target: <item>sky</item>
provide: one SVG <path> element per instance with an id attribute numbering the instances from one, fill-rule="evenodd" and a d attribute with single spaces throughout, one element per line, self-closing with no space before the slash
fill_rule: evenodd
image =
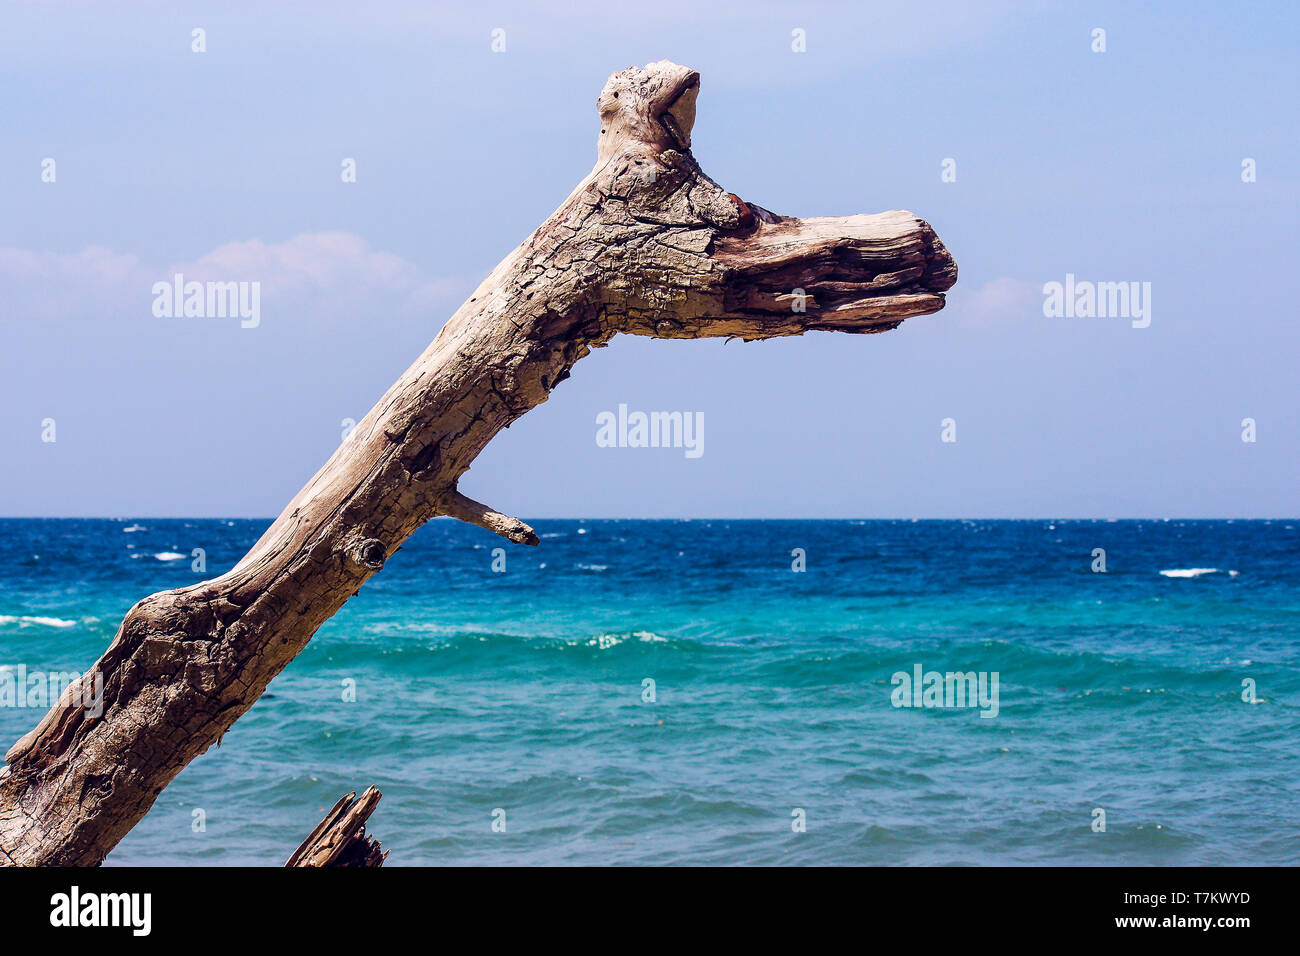
<path id="1" fill-rule="evenodd" d="M 458 12 L 430 3 L 7 3 L 0 7 L 0 516 L 275 516 L 496 264 L 553 211 L 596 160 L 596 97 L 609 73 L 666 57 L 702 74 L 692 152 L 724 188 L 783 215 L 816 216 L 908 209 L 933 225 L 961 269 L 946 308 L 881 336 L 812 335 L 754 343 L 621 338 L 575 365 L 571 379 L 489 445 L 460 487 L 503 511 L 527 517 L 948 518 L 1295 517 L 1300 511 L 1300 328 L 1289 292 L 1300 235 L 1300 4 L 1270 3 L 765 2 L 619 4 L 581 0 L 545 7 L 483 3 Z M 154 285 L 177 274 L 260 283 L 260 320 L 155 316 Z M 703 451 L 598 446 L 596 417 L 619 408 L 703 414 Z M 1046 316 L 1044 286 L 1067 277 L 1149 288 L 1149 326 L 1122 316 Z"/>

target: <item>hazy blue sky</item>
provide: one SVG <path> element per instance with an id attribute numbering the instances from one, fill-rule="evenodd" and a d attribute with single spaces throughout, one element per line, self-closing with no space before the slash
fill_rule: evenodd
<path id="1" fill-rule="evenodd" d="M 667 57 L 703 74 L 693 151 L 709 175 L 740 196 L 787 215 L 834 215 L 908 208 L 932 223 L 960 264 L 947 309 L 879 337 L 816 335 L 755 344 L 624 339 L 580 362 L 550 400 L 498 437 L 461 484 L 467 493 L 521 516 L 965 517 L 1296 516 L 1300 329 L 1291 290 L 1298 246 L 1300 4 L 1190 3 L 597 3 L 578 0 L 544 12 L 487 3 L 465 13 L 414 3 L 3 4 L 0 15 L 0 515 L 275 515 L 339 443 L 342 419 L 361 417 L 493 266 L 552 211 L 595 161 L 597 94 L 609 72 Z M 184 270 L 262 283 L 261 326 L 242 330 L 237 320 L 154 318 L 152 284 Z M 597 448 L 595 416 L 618 407 L 704 412 L 705 451 Z M 1043 317 L 1042 285 L 1070 273 L 1087 280 L 1151 282 L 1151 321 Z M 340 181 L 343 158 L 357 159 L 357 183 Z M 957 442 L 940 442 L 940 421 L 957 420 Z M 205 29 L 207 53 L 191 52 L 192 28 Z M 1258 441 L 1240 440 L 1245 417 L 1257 420 Z M 506 53 L 491 52 L 491 30 L 505 29 Z M 807 53 L 791 51 L 793 29 L 806 30 Z M 1256 160 L 1257 182 L 1241 182 L 1245 157 Z M 57 442 L 41 441 L 44 418 L 55 418 Z M 956 160 L 957 181 L 940 181 L 945 158 Z M 43 159 L 56 160 L 56 182 L 42 182 Z M 1106 29 L 1106 53 L 1091 51 L 1097 27 Z"/>

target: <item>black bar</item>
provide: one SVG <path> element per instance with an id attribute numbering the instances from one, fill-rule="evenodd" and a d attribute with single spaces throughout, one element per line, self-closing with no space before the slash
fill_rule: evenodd
<path id="1" fill-rule="evenodd" d="M 190 869 L 109 869 L 0 870 L 0 906 L 8 939 L 111 938 L 128 944 L 187 943 L 231 935 L 255 946 L 259 935 L 336 945 L 355 939 L 392 947 L 411 934 L 438 949 L 461 937 L 457 949 L 500 940 L 503 933 L 535 933 L 534 942 L 555 939 L 609 945 L 678 946 L 691 937 L 665 933 L 720 933 L 732 940 L 765 936 L 776 929 L 812 943 L 832 930 L 873 946 L 883 939 L 962 942 L 982 946 L 1044 938 L 1049 942 L 1135 937 L 1184 943 L 1198 937 L 1231 947 L 1258 931 L 1277 935 L 1288 927 L 1295 872 L 1285 868 L 903 868 L 873 869 L 788 868 L 460 869 L 388 867 L 368 870 Z M 70 904 L 74 885 L 83 908 L 88 894 L 149 894 L 149 933 L 137 937 L 128 916 L 143 917 L 144 908 L 125 910 L 118 927 L 52 926 L 60 896 Z"/>

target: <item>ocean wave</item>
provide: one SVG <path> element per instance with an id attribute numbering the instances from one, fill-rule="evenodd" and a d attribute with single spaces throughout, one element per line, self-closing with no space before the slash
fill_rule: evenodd
<path id="1" fill-rule="evenodd" d="M 185 554 L 169 551 L 164 551 L 153 554 L 154 558 L 160 561 L 168 561 L 183 560 L 186 556 Z"/>
<path id="2" fill-rule="evenodd" d="M 607 649 L 631 641 L 637 641 L 641 643 L 668 643 L 670 639 L 648 631 L 637 631 L 629 633 L 607 633 L 583 640 L 577 640 L 566 642 L 569 646 L 585 645 Z"/>
<path id="3" fill-rule="evenodd" d="M 0 615 L 0 625 L 15 624 L 22 626 L 36 625 L 59 628 L 66 628 L 76 626 L 77 622 L 54 617 L 40 616 L 26 616 Z"/>
<path id="4" fill-rule="evenodd" d="M 297 666 L 299 674 L 371 666 L 384 676 L 408 681 L 417 675 L 530 682 L 560 679 L 639 679 L 648 675 L 679 681 L 706 678 L 709 685 L 802 689 L 836 705 L 848 700 L 889 700 L 893 675 L 921 663 L 927 671 L 995 671 L 1001 674 L 1003 705 L 1030 716 L 1081 708 L 1088 713 L 1144 707 L 1177 707 L 1170 700 L 1226 703 L 1236 699 L 1242 665 L 1211 660 L 1174 661 L 1160 656 L 1071 651 L 1006 641 L 927 641 L 906 645 L 833 641 L 796 644 L 762 644 L 701 638 L 647 629 L 573 631 L 567 634 L 510 634 L 485 629 L 393 641 L 399 632 L 367 629 L 366 634 L 341 635 L 311 647 Z M 1292 692 L 1298 685 L 1275 666 L 1255 664 L 1251 674 L 1277 691 Z"/>
<path id="5" fill-rule="evenodd" d="M 584 668 L 617 660 L 631 663 L 652 655 L 657 660 L 662 653 L 687 662 L 713 656 L 729 657 L 741 653 L 740 649 L 667 636 L 648 630 L 617 632 L 578 632 L 567 636 L 511 633 L 473 628 L 437 629 L 423 639 L 413 639 L 410 626 L 383 627 L 367 626 L 364 632 L 338 640 L 314 641 L 298 667 L 352 667 L 385 661 L 384 668 L 401 671 L 422 670 L 433 667 L 439 670 L 499 672 L 503 668 L 518 668 L 532 674 L 539 665 Z"/>
<path id="6" fill-rule="evenodd" d="M 1171 578 L 1192 578 L 1215 573 L 1219 573 L 1219 569 L 1215 568 L 1186 568 L 1168 569 L 1159 571 L 1160 575 Z M 1240 573 L 1235 570 L 1231 570 L 1226 573 L 1234 577 Z"/>
<path id="7" fill-rule="evenodd" d="M 307 660 L 333 666 L 383 658 L 402 662 L 400 668 L 424 659 L 444 667 L 491 668 L 509 664 L 528 668 L 547 661 L 580 667 L 623 661 L 630 663 L 651 655 L 658 662 L 678 661 L 692 666 L 708 664 L 712 677 L 722 683 L 759 678 L 781 686 L 888 685 L 892 674 L 921 662 L 927 670 L 999 671 L 1007 684 L 1069 693 L 1126 692 L 1126 688 L 1201 692 L 1235 686 L 1237 670 L 1248 665 L 1273 670 L 1275 662 L 1262 662 L 1255 656 L 1194 654 L 1178 657 L 1151 652 L 1151 646 L 1083 650 L 1041 642 L 970 637 L 937 639 L 915 635 L 906 639 L 837 635 L 816 638 L 794 632 L 739 638 L 724 630 L 707 635 L 647 627 L 612 628 L 544 627 L 522 622 L 515 628 L 427 621 L 387 621 L 332 628 L 310 645 Z"/>

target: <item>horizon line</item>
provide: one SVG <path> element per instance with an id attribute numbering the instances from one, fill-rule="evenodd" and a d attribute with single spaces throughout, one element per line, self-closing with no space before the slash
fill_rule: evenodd
<path id="1" fill-rule="evenodd" d="M 944 516 L 894 516 L 890 517 L 850 516 L 841 517 L 771 516 L 612 516 L 569 515 L 520 518 L 527 521 L 1063 521 L 1157 521 L 1300 521 L 1300 516 L 1194 516 L 1182 515 L 1160 516 Z M 168 515 L 121 514 L 117 515 L 0 515 L 0 521 L 37 520 L 102 520 L 106 521 L 149 520 L 159 521 L 184 520 L 259 521 L 274 522 L 280 516 L 212 515 Z M 448 515 L 436 515 L 428 521 L 446 518 L 458 520 Z"/>

